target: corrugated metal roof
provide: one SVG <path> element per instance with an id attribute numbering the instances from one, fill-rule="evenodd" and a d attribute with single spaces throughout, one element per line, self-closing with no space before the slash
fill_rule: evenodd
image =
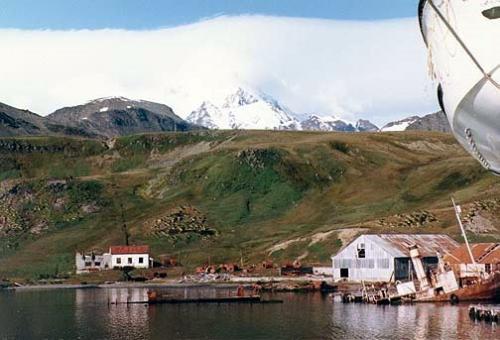
<path id="1" fill-rule="evenodd" d="M 443 255 L 447 254 L 457 248 L 460 244 L 448 236 L 441 234 L 378 234 L 374 235 L 365 235 L 382 247 L 394 257 L 410 257 L 409 248 L 416 244 L 422 257 L 436 256 L 438 251 Z"/>
<path id="2" fill-rule="evenodd" d="M 130 254 L 149 254 L 149 246 L 145 245 L 143 246 L 111 246 L 110 249 L 110 253 L 114 255 L 119 254 L 117 255 Z"/>
<path id="3" fill-rule="evenodd" d="M 475 244 L 471 244 L 471 250 L 474 258 L 477 263 L 488 264 L 493 264 L 500 263 L 500 243 L 477 243 Z M 444 261 L 450 264 L 462 264 L 460 263 L 468 264 L 472 263 L 466 245 L 462 245 L 456 249 L 449 254 L 444 257 Z"/>

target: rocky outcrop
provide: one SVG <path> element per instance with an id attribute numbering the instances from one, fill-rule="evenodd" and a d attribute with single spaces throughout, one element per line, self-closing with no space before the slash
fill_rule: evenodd
<path id="1" fill-rule="evenodd" d="M 488 233 L 496 231 L 494 223 L 497 219 L 497 215 L 500 211 L 500 199 L 488 199 L 473 202 L 465 211 L 462 216 L 462 221 L 466 229 L 472 232 L 477 234 L 482 233 Z"/>
<path id="2" fill-rule="evenodd" d="M 445 114 L 441 111 L 435 113 L 429 114 L 423 117 L 419 118 L 408 126 L 406 129 L 408 131 L 414 130 L 427 131 L 434 131 L 450 133 L 451 131 L 449 123 L 447 118 Z"/>
<path id="3" fill-rule="evenodd" d="M 67 224 L 83 218 L 88 215 L 101 210 L 101 203 L 100 192 L 97 186 L 91 182 L 84 182 L 72 180 L 60 180 L 27 182 L 15 180 L 0 181 L 0 239 L 8 240 L 5 244 L 9 248 L 15 248 L 18 241 L 21 237 L 35 237 L 45 232 L 55 225 Z"/>
<path id="4" fill-rule="evenodd" d="M 195 208 L 191 206 L 182 206 L 148 223 L 147 227 L 150 233 L 160 238 L 166 238 L 174 241 L 180 238 L 184 238 L 189 239 L 196 235 L 206 238 L 217 235 L 217 231 L 209 226 L 205 215 Z"/>
<path id="5" fill-rule="evenodd" d="M 379 219 L 377 222 L 378 225 L 385 228 L 417 228 L 426 226 L 433 222 L 438 221 L 434 214 L 424 210 L 425 211 L 420 211 L 414 212 L 407 214 L 399 214 L 385 218 Z"/>
<path id="6" fill-rule="evenodd" d="M 32 135 L 38 135 L 47 134 L 49 131 L 44 124 L 45 120 L 44 118 L 27 110 L 22 110 L 0 103 L 0 136 L 4 137 L 7 136 Z"/>

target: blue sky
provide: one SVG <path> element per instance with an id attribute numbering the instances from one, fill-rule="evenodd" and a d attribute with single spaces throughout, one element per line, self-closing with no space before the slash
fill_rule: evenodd
<path id="1" fill-rule="evenodd" d="M 222 15 L 257 14 L 284 16 L 316 18 L 350 20 L 372 20 L 411 17 L 415 17 L 418 0 L 0 0 L 0 28 L 41 29 L 88 29 L 111 28 L 136 29 L 151 29 L 163 27 L 170 27 L 197 21 L 204 18 Z"/>

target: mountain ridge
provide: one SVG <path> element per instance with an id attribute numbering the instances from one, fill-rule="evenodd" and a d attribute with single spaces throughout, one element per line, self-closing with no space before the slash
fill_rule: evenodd
<path id="1" fill-rule="evenodd" d="M 88 101 L 82 104 L 59 109 L 44 117 L 30 111 L 20 109 L 0 103 L 0 136 L 47 135 L 64 135 L 91 138 L 108 138 L 130 134 L 173 131 L 187 131 L 195 129 L 225 129 L 317 131 L 344 132 L 389 132 L 415 130 L 450 132 L 449 124 L 443 112 L 436 112 L 422 117 L 414 115 L 406 118 L 388 123 L 380 128 L 368 120 L 362 119 L 352 122 L 337 117 L 318 114 L 299 114 L 292 111 L 272 97 L 261 92 L 240 87 L 226 96 L 222 102 L 215 104 L 207 99 L 184 119 L 175 114 L 171 107 L 164 104 L 143 100 L 133 100 L 123 97 L 104 97 Z"/>
<path id="2" fill-rule="evenodd" d="M 93 100 L 83 104 L 59 109 L 47 116 L 47 120 L 63 125 L 83 129 L 100 136 L 108 137 L 113 137 L 138 133 L 168 131 L 186 131 L 197 128 L 176 115 L 171 108 L 166 105 L 143 100 L 133 100 L 123 97 L 106 97 Z"/>
<path id="3" fill-rule="evenodd" d="M 217 105 L 210 101 L 205 101 L 195 110 L 190 113 L 185 119 L 189 122 L 212 129 L 252 129 L 265 130 L 326 131 L 349 132 L 378 131 L 378 127 L 369 121 L 360 119 L 355 124 L 340 118 L 324 116 L 317 114 L 300 114 L 292 111 L 272 97 L 264 93 L 239 87 L 235 92 L 229 94 L 221 104 Z"/>

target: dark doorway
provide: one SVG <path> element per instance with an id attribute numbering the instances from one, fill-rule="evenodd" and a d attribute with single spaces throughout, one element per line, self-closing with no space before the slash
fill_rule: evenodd
<path id="1" fill-rule="evenodd" d="M 343 278 L 347 278 L 349 277 L 348 268 L 341 268 L 340 271 L 340 277 Z"/>

